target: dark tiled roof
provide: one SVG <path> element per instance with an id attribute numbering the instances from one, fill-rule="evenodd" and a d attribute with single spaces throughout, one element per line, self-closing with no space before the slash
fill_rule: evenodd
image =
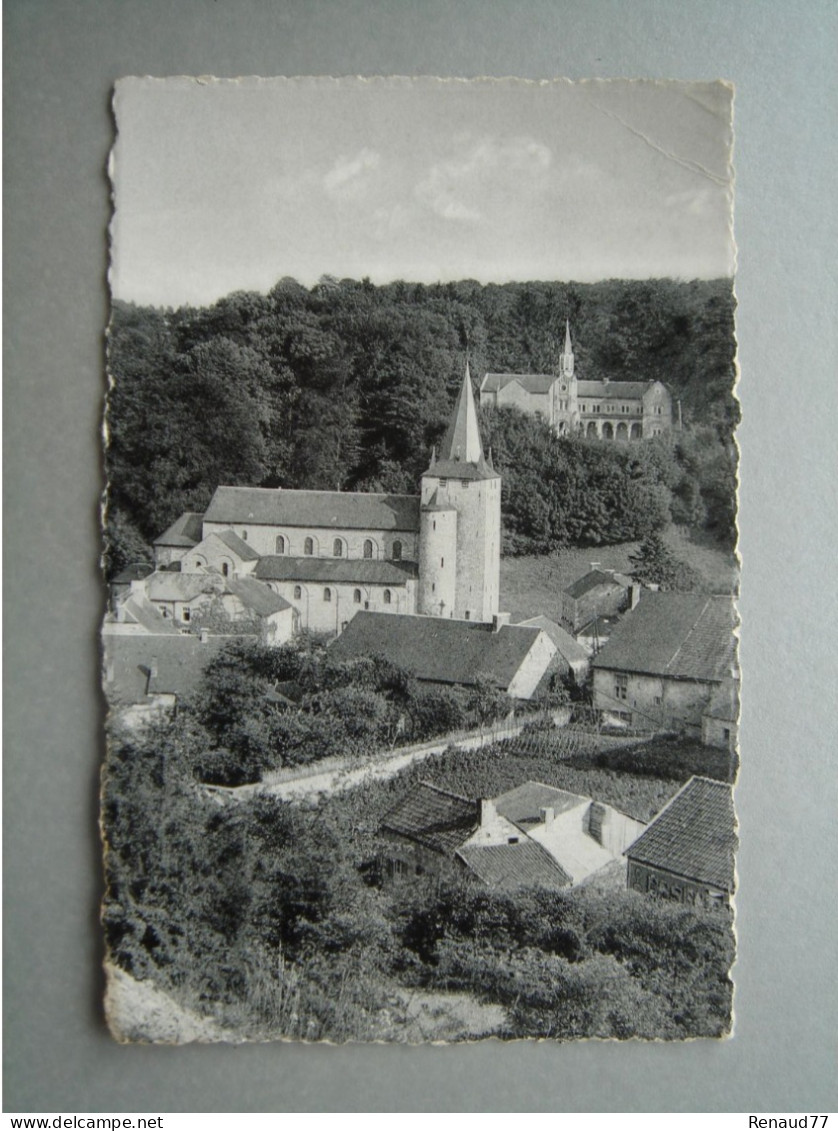
<path id="1" fill-rule="evenodd" d="M 419 525 L 419 496 L 405 495 L 272 489 L 222 486 L 217 488 L 204 518 L 206 522 L 339 529 L 359 529 L 417 532 Z"/>
<path id="2" fill-rule="evenodd" d="M 330 647 L 330 655 L 337 659 L 345 660 L 378 654 L 422 680 L 446 683 L 471 685 L 481 676 L 488 678 L 498 687 L 507 689 L 538 637 L 539 629 L 508 625 L 494 633 L 490 624 L 412 615 L 360 612 L 351 621 L 340 637 Z"/>
<path id="3" fill-rule="evenodd" d="M 576 599 L 603 585 L 615 585 L 622 588 L 628 588 L 632 583 L 631 578 L 613 571 L 609 572 L 598 569 L 593 569 L 567 587 L 563 592 L 572 598 Z"/>
<path id="4" fill-rule="evenodd" d="M 197 688 L 206 665 L 230 639 L 223 637 L 211 637 L 203 642 L 195 635 L 149 635 L 109 635 L 104 637 L 105 678 L 104 683 L 105 694 L 111 702 L 121 705 L 143 702 L 147 694 L 175 694 L 181 697 L 193 693 Z M 156 670 L 156 676 L 150 675 L 153 666 Z"/>
<path id="5" fill-rule="evenodd" d="M 733 601 L 730 597 L 663 592 L 646 593 L 637 607 L 623 617 L 594 661 L 595 668 L 633 672 L 715 682 L 722 679 L 733 665 L 735 653 Z"/>
<path id="6" fill-rule="evenodd" d="M 529 781 L 500 796 L 494 800 L 494 806 L 500 815 L 525 830 L 542 823 L 541 808 L 552 808 L 558 814 L 590 801 L 589 799 L 539 782 Z"/>
<path id="7" fill-rule="evenodd" d="M 734 884 L 735 818 L 731 785 L 699 777 L 692 777 L 625 853 L 630 860 L 667 870 L 685 878 L 731 892 Z"/>
<path id="8" fill-rule="evenodd" d="M 648 390 L 653 382 L 619 381 L 605 381 L 584 380 L 577 383 L 578 396 L 597 397 L 612 399 L 640 399 Z"/>
<path id="9" fill-rule="evenodd" d="M 540 615 L 521 622 L 521 626 L 539 628 L 549 636 L 559 653 L 569 664 L 580 663 L 588 663 L 590 657 L 586 649 L 581 645 L 557 623 L 544 615 Z"/>
<path id="10" fill-rule="evenodd" d="M 155 540 L 154 545 L 190 548 L 202 540 L 202 525 L 204 514 L 197 512 L 185 512 L 161 535 Z"/>
<path id="11" fill-rule="evenodd" d="M 404 836 L 420 844 L 442 853 L 451 854 L 468 838 L 479 822 L 479 803 L 449 792 L 426 782 L 421 782 L 386 815 L 382 823 L 383 830 Z"/>
<path id="12" fill-rule="evenodd" d="M 570 886 L 571 878 L 540 844 L 530 840 L 526 840 L 514 845 L 465 845 L 455 853 L 477 877 L 489 887 L 504 889 L 512 889 L 527 886 L 538 886 L 558 889 Z"/>
<path id="13" fill-rule="evenodd" d="M 298 557 L 275 555 L 266 555 L 261 558 L 254 570 L 255 577 L 264 580 L 285 581 L 349 583 L 392 585 L 402 585 L 417 576 L 417 567 L 415 563 L 404 561 L 383 561 L 364 559 Z"/>
<path id="14" fill-rule="evenodd" d="M 220 532 L 216 535 L 243 561 L 250 561 L 257 560 L 260 555 L 246 542 L 231 530 Z"/>
<path id="15" fill-rule="evenodd" d="M 228 579 L 227 584 L 228 590 L 241 601 L 244 606 L 261 616 L 268 616 L 272 614 L 292 607 L 289 602 L 277 594 L 266 585 L 259 581 L 249 577 Z"/>
<path id="16" fill-rule="evenodd" d="M 481 392 L 497 392 L 513 382 L 517 382 L 528 392 L 532 394 L 547 394 L 557 378 L 554 374 L 525 374 L 503 373 L 486 373 L 481 384 Z"/>
<path id="17" fill-rule="evenodd" d="M 462 461 L 442 459 L 437 459 L 429 468 L 425 475 L 438 477 L 473 481 L 500 478 L 499 474 L 490 467 L 482 455 L 477 463 L 469 463 Z"/>

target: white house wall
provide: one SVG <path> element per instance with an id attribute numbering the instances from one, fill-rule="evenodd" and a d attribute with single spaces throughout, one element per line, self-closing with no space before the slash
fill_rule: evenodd
<path id="1" fill-rule="evenodd" d="M 716 685 L 698 681 L 669 679 L 659 676 L 617 672 L 606 669 L 594 669 L 594 708 L 611 713 L 631 713 L 631 726 L 641 729 L 656 729 L 695 724 L 696 713 L 707 706 Z M 617 685 L 622 676 L 626 681 L 626 695 L 624 699 L 617 694 Z"/>
<path id="2" fill-rule="evenodd" d="M 507 689 L 509 695 L 516 698 L 530 699 L 550 666 L 558 667 L 556 660 L 559 651 L 544 631 L 540 631 L 537 637 Z"/>
<path id="3" fill-rule="evenodd" d="M 412 580 L 403 585 L 377 585 L 341 583 L 279 581 L 273 580 L 266 583 L 275 592 L 291 604 L 296 611 L 299 630 L 336 635 L 340 633 L 357 612 L 367 610 L 382 613 L 415 613 L 416 587 Z M 390 603 L 385 603 L 385 593 L 389 589 Z M 325 599 L 326 589 L 330 594 L 330 600 Z M 356 600 L 356 591 L 360 592 L 360 601 Z"/>

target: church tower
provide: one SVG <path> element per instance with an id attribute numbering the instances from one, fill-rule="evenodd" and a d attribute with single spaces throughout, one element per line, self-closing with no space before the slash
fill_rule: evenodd
<path id="1" fill-rule="evenodd" d="M 564 343 L 560 356 L 558 376 L 552 387 L 553 396 L 552 415 L 552 425 L 559 434 L 565 434 L 578 428 L 580 419 L 578 404 L 578 386 L 574 368 L 574 357 L 568 320 L 566 324 Z"/>
<path id="2" fill-rule="evenodd" d="M 501 522 L 501 479 L 484 457 L 468 363 L 466 365 L 464 379 L 447 432 L 441 446 L 421 480 L 418 610 L 421 614 L 489 622 L 498 611 Z"/>

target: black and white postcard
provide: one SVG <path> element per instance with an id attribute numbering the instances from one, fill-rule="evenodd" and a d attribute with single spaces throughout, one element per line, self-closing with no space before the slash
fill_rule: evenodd
<path id="1" fill-rule="evenodd" d="M 106 416 L 104 689 L 110 711 L 102 797 L 109 1027 L 120 1041 L 453 1042 L 489 1038 L 719 1039 L 732 1031 L 738 718 L 735 331 L 731 85 L 716 82 L 194 78 L 125 78 L 116 85 Z"/>

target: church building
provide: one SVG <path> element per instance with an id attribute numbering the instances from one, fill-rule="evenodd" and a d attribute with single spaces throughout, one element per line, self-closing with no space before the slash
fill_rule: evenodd
<path id="1" fill-rule="evenodd" d="M 559 434 L 581 433 L 588 437 L 620 441 L 641 440 L 668 432 L 672 429 L 672 404 L 670 392 L 658 381 L 641 381 L 581 380 L 577 378 L 569 325 L 566 323 L 565 339 L 560 357 L 558 374 L 530 374 L 486 373 L 480 387 L 480 404 L 490 408 L 511 405 L 529 414 L 541 416 Z"/>
<path id="2" fill-rule="evenodd" d="M 190 512 L 182 516 L 154 542 L 156 570 L 196 574 L 216 573 L 226 578 L 249 576 L 263 583 L 294 608 L 295 630 L 339 635 L 358 611 L 410 614 L 488 622 L 498 613 L 501 528 L 501 478 L 483 454 L 468 364 L 446 436 L 421 479 L 420 495 L 402 495 L 218 486 L 205 513 Z"/>

